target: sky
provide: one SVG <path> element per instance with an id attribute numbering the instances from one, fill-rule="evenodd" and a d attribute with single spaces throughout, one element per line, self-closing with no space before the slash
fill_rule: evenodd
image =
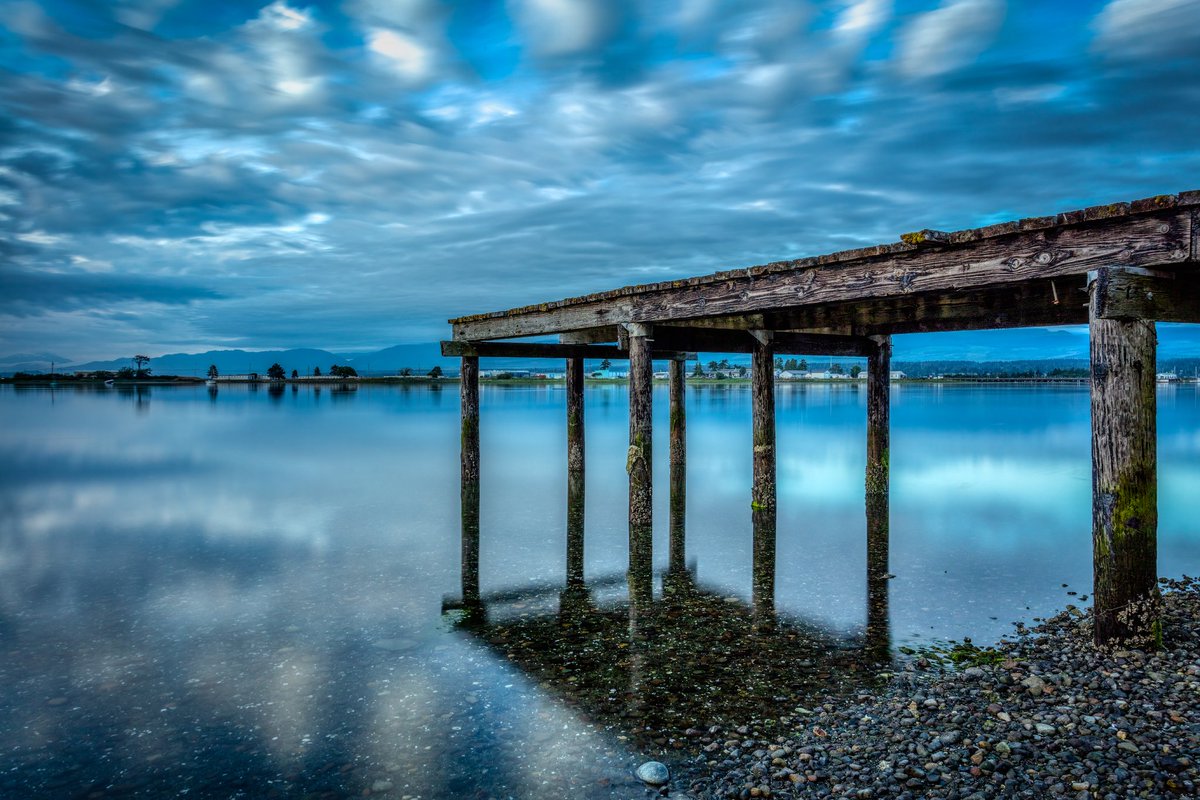
<path id="1" fill-rule="evenodd" d="M 896 240 L 900 233 L 925 227 L 949 230 L 1200 187 L 1200 0 L 808 0 L 365 0 L 0 2 L 0 353 L 55 353 L 74 360 L 209 349 L 319 347 L 348 353 L 449 337 L 447 318 L 607 289 Z"/>

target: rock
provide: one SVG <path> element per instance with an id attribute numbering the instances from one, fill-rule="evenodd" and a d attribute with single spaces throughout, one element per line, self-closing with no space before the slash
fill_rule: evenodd
<path id="1" fill-rule="evenodd" d="M 1035 723 L 1035 729 L 1038 734 L 1045 735 L 1052 735 L 1056 732 L 1056 728 L 1052 725 L 1044 723 Z"/>
<path id="2" fill-rule="evenodd" d="M 1041 678 L 1037 676 L 1030 676 L 1021 681 L 1021 685 L 1026 688 L 1029 694 L 1035 696 L 1041 695 L 1045 691 L 1046 682 Z"/>
<path id="3" fill-rule="evenodd" d="M 370 788 L 373 793 L 380 792 L 378 793 L 386 792 L 392 789 L 394 785 L 391 781 L 383 779 L 373 782 Z"/>
<path id="4" fill-rule="evenodd" d="M 639 766 L 636 771 L 636 776 L 645 783 L 652 786 L 660 786 L 666 784 L 670 778 L 670 774 L 668 768 L 660 762 L 654 761 L 648 761 Z"/>

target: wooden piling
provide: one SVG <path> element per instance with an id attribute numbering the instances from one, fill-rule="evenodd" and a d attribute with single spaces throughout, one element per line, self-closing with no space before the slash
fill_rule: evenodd
<path id="1" fill-rule="evenodd" d="M 580 357 L 566 359 L 567 428 L 567 451 L 569 472 L 583 472 L 585 461 L 584 414 L 584 360 Z"/>
<path id="2" fill-rule="evenodd" d="M 580 470 L 568 470 L 566 582 L 568 586 L 583 585 L 585 577 L 584 572 L 584 534 L 585 492 L 584 472 Z"/>
<path id="3" fill-rule="evenodd" d="M 670 439 L 669 568 L 669 573 L 681 573 L 686 571 L 686 422 L 685 399 L 685 363 L 681 360 L 672 360 L 669 367 L 670 425 Z"/>
<path id="4" fill-rule="evenodd" d="M 1101 310 L 1106 306 L 1106 269 L 1089 281 L 1093 492 L 1093 535 L 1095 639 L 1097 645 L 1153 645 L 1161 642 L 1160 601 L 1157 585 L 1156 375 L 1156 334 L 1153 320 L 1100 317 Z"/>
<path id="5" fill-rule="evenodd" d="M 867 446 L 866 493 L 887 495 L 889 491 L 890 439 L 890 370 L 891 336 L 873 336 L 872 340 L 876 346 L 868 356 L 867 371 Z"/>
<path id="6" fill-rule="evenodd" d="M 631 325 L 629 331 L 630 402 L 629 425 L 629 445 L 626 465 L 629 478 L 629 518 L 630 570 L 640 575 L 649 572 L 652 567 L 652 381 L 653 376 L 649 340 L 650 331 L 647 326 Z"/>
<path id="7" fill-rule="evenodd" d="M 461 488 L 460 492 L 461 514 L 461 564 L 462 596 L 465 604 L 477 604 L 479 600 L 480 467 L 479 410 L 479 370 L 477 357 L 462 357 L 461 361 L 460 380 L 461 424 Z"/>
<path id="8" fill-rule="evenodd" d="M 676 359 L 669 362 L 670 431 L 670 452 L 669 459 L 671 465 L 686 463 L 686 435 L 685 378 L 686 362 Z"/>
<path id="9" fill-rule="evenodd" d="M 776 507 L 776 448 L 773 350 L 770 331 L 753 331 L 753 342 L 751 375 L 752 391 L 753 461 L 752 508 L 756 510 Z"/>

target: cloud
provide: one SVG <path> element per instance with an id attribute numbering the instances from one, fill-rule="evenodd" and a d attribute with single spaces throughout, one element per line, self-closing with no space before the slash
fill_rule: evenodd
<path id="1" fill-rule="evenodd" d="M 532 51 L 539 56 L 559 57 L 594 53 L 612 41 L 619 31 L 624 20 L 623 3 L 618 0 L 510 0 L 509 7 L 526 42 Z"/>
<path id="2" fill-rule="evenodd" d="M 1200 52 L 1200 3 L 1195 0 L 1113 0 L 1103 8 L 1094 21 L 1096 36 L 1094 47 L 1103 54 L 1118 58 L 1150 60 L 1182 56 L 1195 60 Z"/>
<path id="3" fill-rule="evenodd" d="M 1001 25 L 1002 5 L 960 0 L 907 20 L 880 0 L 818 4 L 785 1 L 548 5 L 526 0 L 497 4 L 352 2 L 340 9 L 280 0 L 190 33 L 170 13 L 144 31 L 121 23 L 119 9 L 93 4 L 49 17 L 35 6 L 21 7 L 0 52 L 0 277 L 0 352 L 44 350 L 99 356 L 106 341 L 120 352 L 226 344 L 363 349 L 442 337 L 449 316 L 885 241 L 918 227 L 953 228 L 1187 188 L 1200 169 L 1197 72 L 1177 58 L 1119 57 L 1106 15 L 1134 12 L 1114 2 L 1097 18 L 1095 42 L 1067 36 L 1090 22 L 1069 4 L 1048 5 L 1038 18 Z M 500 68 L 472 71 L 499 52 L 513 57 Z M 905 168 L 912 163 L 937 163 L 936 171 Z"/>
<path id="4" fill-rule="evenodd" d="M 947 0 L 939 8 L 921 15 L 900 34 L 898 65 L 901 72 L 908 77 L 923 78 L 939 75 L 955 70 L 971 62 L 992 42 L 1004 19 L 1005 5 L 1004 0 Z"/>
<path id="5" fill-rule="evenodd" d="M 413 37 L 401 32 L 387 29 L 373 29 L 367 36 L 368 50 L 382 58 L 387 68 L 393 71 L 408 84 L 420 84 L 430 77 L 433 64 L 431 51 Z"/>

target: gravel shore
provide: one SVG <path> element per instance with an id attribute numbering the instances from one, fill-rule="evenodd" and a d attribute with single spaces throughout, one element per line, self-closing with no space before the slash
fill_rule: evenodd
<path id="1" fill-rule="evenodd" d="M 1098 651 L 1091 643 L 1091 611 L 1072 608 L 989 649 L 959 649 L 965 661 L 953 670 L 927 657 L 911 656 L 880 691 L 848 698 L 831 696 L 806 707 L 784 708 L 778 720 L 748 720 L 741 726 L 690 731 L 700 754 L 693 764 L 700 772 L 680 776 L 671 788 L 676 796 L 703 798 L 793 797 L 978 799 L 995 797 L 1103 799 L 1196 797 L 1200 789 L 1200 581 L 1164 581 L 1164 648 L 1155 652 L 1128 650 Z"/>

